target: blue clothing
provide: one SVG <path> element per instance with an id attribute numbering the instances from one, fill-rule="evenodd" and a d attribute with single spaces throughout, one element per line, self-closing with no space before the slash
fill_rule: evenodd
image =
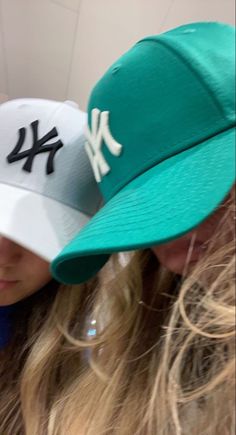
<path id="1" fill-rule="evenodd" d="M 16 304 L 13 305 L 0 307 L 0 350 L 4 348 L 8 343 L 11 336 L 12 331 L 12 327 L 11 316 L 15 310 L 15 308 Z"/>
<path id="2" fill-rule="evenodd" d="M 39 303 L 39 301 L 47 291 L 48 293 L 53 299 L 58 289 L 58 284 L 55 280 L 51 280 L 46 286 L 39 290 L 35 293 L 20 301 L 12 305 L 6 306 L 0 306 L 0 350 L 6 347 L 10 340 L 14 334 L 14 331 L 17 311 L 21 310 L 22 313 L 29 310 L 29 306 L 31 311 L 33 305 Z"/>

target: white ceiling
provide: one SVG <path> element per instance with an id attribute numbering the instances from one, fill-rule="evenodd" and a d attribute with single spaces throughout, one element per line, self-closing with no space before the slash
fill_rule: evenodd
<path id="1" fill-rule="evenodd" d="M 148 34 L 154 34 L 183 23 L 191 21 L 208 20 L 218 20 L 234 24 L 234 16 L 235 0 L 0 0 L 0 101 L 7 95 L 11 98 L 32 96 L 62 100 L 69 99 L 75 99 L 85 110 L 89 91 L 93 85 L 108 66 L 137 40 Z"/>

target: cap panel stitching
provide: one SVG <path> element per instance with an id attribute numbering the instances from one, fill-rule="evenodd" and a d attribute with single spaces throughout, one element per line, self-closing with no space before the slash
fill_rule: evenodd
<path id="1" fill-rule="evenodd" d="M 181 52 L 176 48 L 172 47 L 167 41 L 160 38 L 158 39 L 154 39 L 151 37 L 144 40 L 143 40 L 138 43 L 139 44 L 147 42 L 152 42 L 158 44 L 158 43 L 163 46 L 173 54 L 187 66 L 187 67 L 195 76 L 202 85 L 203 87 L 211 98 L 218 110 L 221 116 L 223 116 L 226 120 L 227 118 L 223 108 L 220 102 L 213 91 L 212 90 L 208 85 L 204 79 L 198 72 L 189 62 L 185 57 L 182 52 Z"/>

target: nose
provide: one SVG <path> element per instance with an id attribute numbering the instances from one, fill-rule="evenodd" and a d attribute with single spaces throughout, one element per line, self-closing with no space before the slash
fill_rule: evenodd
<path id="1" fill-rule="evenodd" d="M 0 236 L 0 267 L 7 267 L 15 265 L 18 261 L 21 255 L 21 247 L 12 241 L 2 236 Z"/>

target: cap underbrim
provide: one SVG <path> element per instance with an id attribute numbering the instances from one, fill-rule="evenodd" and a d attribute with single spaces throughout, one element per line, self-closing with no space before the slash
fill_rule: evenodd
<path id="1" fill-rule="evenodd" d="M 52 264 L 52 270 L 55 277 L 60 281 L 66 283 L 80 283 L 92 277 L 105 263 L 111 253 L 149 247 L 167 242 L 189 232 L 203 221 L 214 211 L 227 195 L 235 180 L 235 128 L 232 128 L 164 161 L 140 175 L 113 197 L 92 219 L 79 234 L 61 253 Z"/>
<path id="2" fill-rule="evenodd" d="M 88 221 L 88 216 L 75 209 L 39 194 L 10 185 L 0 183 L 0 235 L 1 235 L 13 241 L 34 253 L 50 263 Z"/>

